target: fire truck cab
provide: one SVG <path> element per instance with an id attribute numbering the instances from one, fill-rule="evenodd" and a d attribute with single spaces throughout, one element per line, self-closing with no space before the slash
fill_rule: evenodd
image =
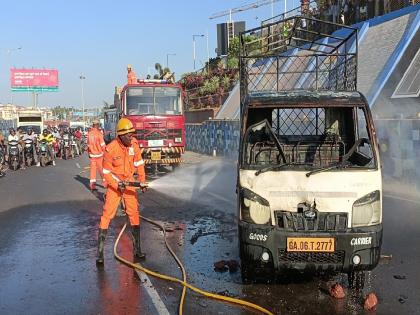
<path id="1" fill-rule="evenodd" d="M 175 168 L 181 161 L 181 156 L 184 152 L 185 148 L 185 122 L 183 113 L 182 94 L 182 88 L 179 84 L 171 83 L 165 80 L 137 80 L 137 83 L 125 85 L 121 90 L 117 90 L 119 101 L 116 108 L 118 117 L 125 117 L 131 120 L 136 131 L 135 136 L 137 139 L 145 161 L 146 165 L 169 165 Z"/>

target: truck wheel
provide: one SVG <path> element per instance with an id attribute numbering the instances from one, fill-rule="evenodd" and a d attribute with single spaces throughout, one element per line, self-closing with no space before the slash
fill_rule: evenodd
<path id="1" fill-rule="evenodd" d="M 19 161 L 14 160 L 12 163 L 12 170 L 15 171 L 17 170 L 19 165 L 18 162 Z"/>
<path id="2" fill-rule="evenodd" d="M 349 288 L 357 290 L 361 290 L 364 288 L 365 280 L 365 272 L 363 271 L 350 271 L 348 274 L 348 278 Z"/>
<path id="3" fill-rule="evenodd" d="M 241 276 L 243 284 L 250 284 L 254 281 L 252 269 L 246 262 L 241 261 Z"/>
<path id="4" fill-rule="evenodd" d="M 176 163 L 172 164 L 172 171 L 175 171 L 180 165 L 180 163 Z"/>

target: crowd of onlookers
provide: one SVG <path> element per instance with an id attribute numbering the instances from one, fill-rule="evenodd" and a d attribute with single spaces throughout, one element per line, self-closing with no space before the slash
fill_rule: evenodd
<path id="1" fill-rule="evenodd" d="M 16 130 L 14 128 L 10 128 L 7 136 L 0 131 L 0 177 L 4 175 L 2 171 L 4 165 L 9 163 L 10 151 L 10 146 L 15 142 L 19 152 L 19 168 L 23 170 L 26 166 L 35 165 L 40 167 L 40 161 L 39 157 L 40 151 L 40 143 L 45 140 L 47 153 L 49 157 L 49 162 L 53 165 L 55 165 L 55 157 L 66 158 L 70 158 L 81 155 L 86 149 L 86 133 L 80 128 L 58 128 L 48 126 L 39 134 L 35 133 L 33 129 L 30 127 L 25 130 L 19 126 Z M 25 157 L 25 147 L 28 147 L 28 140 L 30 140 L 29 150 L 32 158 L 30 165 L 28 165 L 27 160 Z M 64 150 L 68 147 L 71 147 L 68 151 L 69 155 L 68 157 L 64 154 Z"/>

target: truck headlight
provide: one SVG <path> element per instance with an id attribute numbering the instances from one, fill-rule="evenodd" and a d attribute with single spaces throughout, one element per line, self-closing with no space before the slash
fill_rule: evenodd
<path id="1" fill-rule="evenodd" d="M 249 223 L 260 224 L 266 224 L 270 221 L 271 217 L 271 212 L 269 204 L 267 200 L 248 189 L 242 187 L 241 192 L 241 216 L 242 220 Z"/>
<path id="2" fill-rule="evenodd" d="M 380 194 L 379 189 L 375 191 L 370 193 L 355 201 L 353 205 L 352 212 L 352 227 L 369 226 L 379 224 L 381 219 L 381 209 Z"/>
<path id="3" fill-rule="evenodd" d="M 182 139 L 181 137 L 176 137 L 175 139 L 175 143 L 181 143 Z"/>

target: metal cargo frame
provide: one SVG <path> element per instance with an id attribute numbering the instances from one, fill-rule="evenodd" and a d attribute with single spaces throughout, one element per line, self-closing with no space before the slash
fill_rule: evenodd
<path id="1" fill-rule="evenodd" d="M 357 86 L 357 29 L 343 25 L 319 20 L 302 16 L 295 16 L 286 19 L 261 26 L 241 33 L 240 38 L 240 64 L 241 98 L 253 92 L 270 91 L 277 92 L 281 91 L 306 90 L 356 91 Z"/>

